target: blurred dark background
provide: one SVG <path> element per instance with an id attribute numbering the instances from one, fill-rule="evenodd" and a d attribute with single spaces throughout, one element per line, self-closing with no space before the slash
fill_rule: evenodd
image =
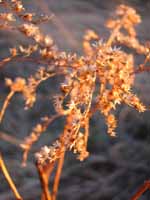
<path id="1" fill-rule="evenodd" d="M 90 200 L 129 200 L 132 196 L 143 183 L 150 178 L 150 112 L 140 113 L 127 106 L 123 105 L 117 108 L 116 114 L 118 122 L 117 134 L 117 138 L 110 138 L 107 134 L 107 130 L 103 116 L 97 112 L 90 121 L 90 137 L 88 147 L 91 154 L 88 159 L 83 162 L 79 162 L 73 154 L 69 153 L 67 154 L 60 185 L 58 200 L 81 200 L 85 199 Z M 46 24 L 40 25 L 43 32 L 52 36 L 55 42 L 60 49 L 68 52 L 75 52 L 82 55 L 82 43 L 83 35 L 87 29 L 92 29 L 98 32 L 101 38 L 107 39 L 109 32 L 104 25 L 105 21 L 112 16 L 117 5 L 123 3 L 134 7 L 142 17 L 142 23 L 137 26 L 137 31 L 140 41 L 144 42 L 150 39 L 150 0 L 90 0 L 23 0 L 24 4 L 28 11 L 36 12 L 36 14 L 54 14 L 53 20 Z M 34 145 L 29 157 L 26 169 L 21 167 L 22 152 L 19 148 L 5 141 L 0 140 L 0 150 L 3 154 L 9 170 L 20 192 L 23 196 L 25 200 L 31 200 L 40 199 L 40 185 L 34 162 L 34 153 L 42 146 L 46 144 L 50 145 L 61 132 L 63 125 L 63 118 L 51 124 L 46 132 L 41 137 L 37 144 Z M 60 81 L 54 78 L 41 85 L 37 92 L 38 96 L 37 101 L 32 110 L 24 111 L 24 102 L 21 96 L 18 94 L 14 96 L 7 110 L 3 121 L 0 127 L 0 136 L 3 133 L 22 139 L 30 133 L 34 125 L 40 121 L 40 118 L 46 114 L 51 114 L 52 110 L 51 102 L 49 97 L 57 93 Z M 36 69 L 36 65 L 17 63 L 9 64 L 0 69 L 0 106 L 1 108 L 5 98 L 9 91 L 4 84 L 4 77 L 14 78 L 18 76 L 28 77 L 28 75 L 34 73 Z M 13 33 L 9 32 L 0 31 L 0 60 L 8 55 L 9 48 L 19 44 L 26 44 L 26 39 L 19 34 L 17 35 Z M 133 90 L 149 108 L 150 103 L 150 74 L 143 73 L 136 76 Z M 0 200 L 13 200 L 14 198 L 2 174 L 0 174 Z M 139 200 L 146 200 L 150 199 L 150 191 L 146 191 Z M 143 58 L 140 56 L 136 55 L 136 64 L 141 63 Z"/>

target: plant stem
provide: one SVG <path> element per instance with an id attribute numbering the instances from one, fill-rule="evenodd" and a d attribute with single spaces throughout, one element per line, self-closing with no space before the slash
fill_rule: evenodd
<path id="1" fill-rule="evenodd" d="M 53 189 L 52 194 L 52 200 L 56 200 L 56 198 L 58 190 L 60 179 L 61 174 L 64 162 L 65 150 L 65 148 L 63 148 L 62 154 L 58 162 L 58 165 L 54 181 Z"/>
<path id="2" fill-rule="evenodd" d="M 149 181 L 145 181 L 145 182 L 139 189 L 136 193 L 131 199 L 132 200 L 138 200 L 144 192 L 148 189 L 150 190 L 150 181 L 148 180 Z"/>
<path id="3" fill-rule="evenodd" d="M 3 160 L 1 153 L 0 155 L 0 168 L 2 171 L 8 183 L 14 194 L 16 198 L 16 200 L 23 200 L 23 199 L 18 192 L 15 185 L 12 180 L 9 174 L 5 164 Z"/>
<path id="4" fill-rule="evenodd" d="M 54 163 L 50 163 L 50 166 L 49 164 L 48 168 L 45 169 L 44 167 L 37 163 L 36 162 L 36 166 L 39 174 L 41 185 L 41 187 L 43 191 L 41 198 L 41 200 L 52 200 L 51 194 L 49 190 L 49 183 L 48 185 L 49 181 L 49 177 L 53 169 L 54 165 Z"/>
<path id="5" fill-rule="evenodd" d="M 4 114 L 8 105 L 10 100 L 14 94 L 14 91 L 10 91 L 10 92 L 6 98 L 6 99 L 3 105 L 2 109 L 0 113 L 0 123 L 2 121 Z"/>

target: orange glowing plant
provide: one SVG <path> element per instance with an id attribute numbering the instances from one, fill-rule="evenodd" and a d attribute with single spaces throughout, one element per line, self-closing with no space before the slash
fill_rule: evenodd
<path id="1" fill-rule="evenodd" d="M 20 0 L 1 0 L 0 5 L 8 11 L 0 14 L 0 29 L 23 33 L 28 39 L 33 40 L 32 44 L 10 49 L 10 55 L 6 58 L 0 61 L 0 68 L 14 60 L 22 62 L 28 61 L 39 66 L 35 74 L 33 74 L 27 79 L 19 77 L 14 80 L 7 78 L 5 80 L 6 86 L 9 87 L 10 92 L 5 100 L 0 112 L 0 121 L 2 122 L 7 107 L 15 93 L 22 93 L 25 103 L 25 109 L 30 109 L 34 104 L 36 100 L 36 91 L 38 86 L 43 82 L 57 75 L 64 77 L 64 81 L 60 86 L 60 94 L 53 97 L 56 114 L 50 117 L 46 116 L 41 119 L 41 123 L 37 124 L 29 135 L 19 145 L 23 150 L 23 165 L 25 165 L 30 150 L 33 144 L 38 140 L 41 135 L 52 121 L 57 119 L 62 116 L 66 117 L 63 131 L 60 133 L 60 137 L 49 146 L 45 146 L 35 154 L 37 170 L 38 170 L 43 191 L 41 197 L 42 200 L 55 200 L 57 194 L 60 177 L 66 151 L 70 150 L 77 154 L 77 158 L 82 161 L 90 155 L 87 148 L 89 133 L 89 120 L 96 111 L 100 111 L 104 115 L 109 135 L 113 137 L 117 135 L 115 131 L 117 125 L 117 121 L 113 112 L 116 108 L 118 104 L 124 103 L 136 109 L 140 112 L 143 112 L 147 109 L 132 90 L 135 74 L 145 71 L 150 71 L 149 67 L 144 66 L 149 61 L 150 49 L 148 45 L 144 45 L 139 42 L 136 34 L 135 25 L 141 22 L 141 19 L 134 9 L 125 5 L 120 5 L 116 10 L 114 19 L 107 20 L 106 27 L 110 30 L 110 35 L 107 41 L 100 40 L 98 34 L 91 30 L 86 31 L 83 42 L 84 53 L 82 57 L 75 54 L 59 51 L 51 37 L 43 34 L 38 25 L 49 20 L 52 16 L 38 17 L 33 13 L 27 13 Z M 118 47 L 124 45 L 135 50 L 137 53 L 145 55 L 145 62 L 135 69 L 134 58 L 134 54 L 130 54 Z M 55 166 L 57 162 L 57 168 L 53 186 L 52 192 L 49 191 L 49 178 Z M 16 190 L 14 184 L 6 177 L 17 199 L 22 199 Z M 6 175 L 6 168 L 1 155 L 0 160 L 0 165 L 2 172 Z M 36 52 L 37 56 L 36 59 L 32 54 Z M 94 92 L 97 86 L 99 92 Z"/>

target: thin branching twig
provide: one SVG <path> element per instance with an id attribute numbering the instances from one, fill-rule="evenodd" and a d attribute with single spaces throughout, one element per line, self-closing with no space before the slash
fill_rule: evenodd
<path id="1" fill-rule="evenodd" d="M 61 174 L 63 166 L 65 154 L 65 150 L 66 149 L 62 148 L 62 152 L 61 156 L 58 161 L 58 164 L 56 173 L 53 186 L 52 195 L 52 200 L 56 200 L 58 190 L 60 179 Z"/>

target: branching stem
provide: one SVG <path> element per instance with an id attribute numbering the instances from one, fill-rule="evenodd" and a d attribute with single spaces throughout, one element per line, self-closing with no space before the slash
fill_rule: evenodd
<path id="1" fill-rule="evenodd" d="M 56 198 L 58 190 L 60 179 L 61 174 L 64 162 L 65 152 L 65 148 L 63 148 L 62 154 L 58 162 L 58 165 L 54 181 L 53 189 L 52 196 L 52 200 L 56 200 Z"/>
<path id="2" fill-rule="evenodd" d="M 54 166 L 54 163 L 51 163 L 46 170 L 44 167 L 37 163 L 36 166 L 39 174 L 41 185 L 42 191 L 43 189 L 41 200 L 52 200 L 51 194 L 49 190 L 49 178 Z"/>

